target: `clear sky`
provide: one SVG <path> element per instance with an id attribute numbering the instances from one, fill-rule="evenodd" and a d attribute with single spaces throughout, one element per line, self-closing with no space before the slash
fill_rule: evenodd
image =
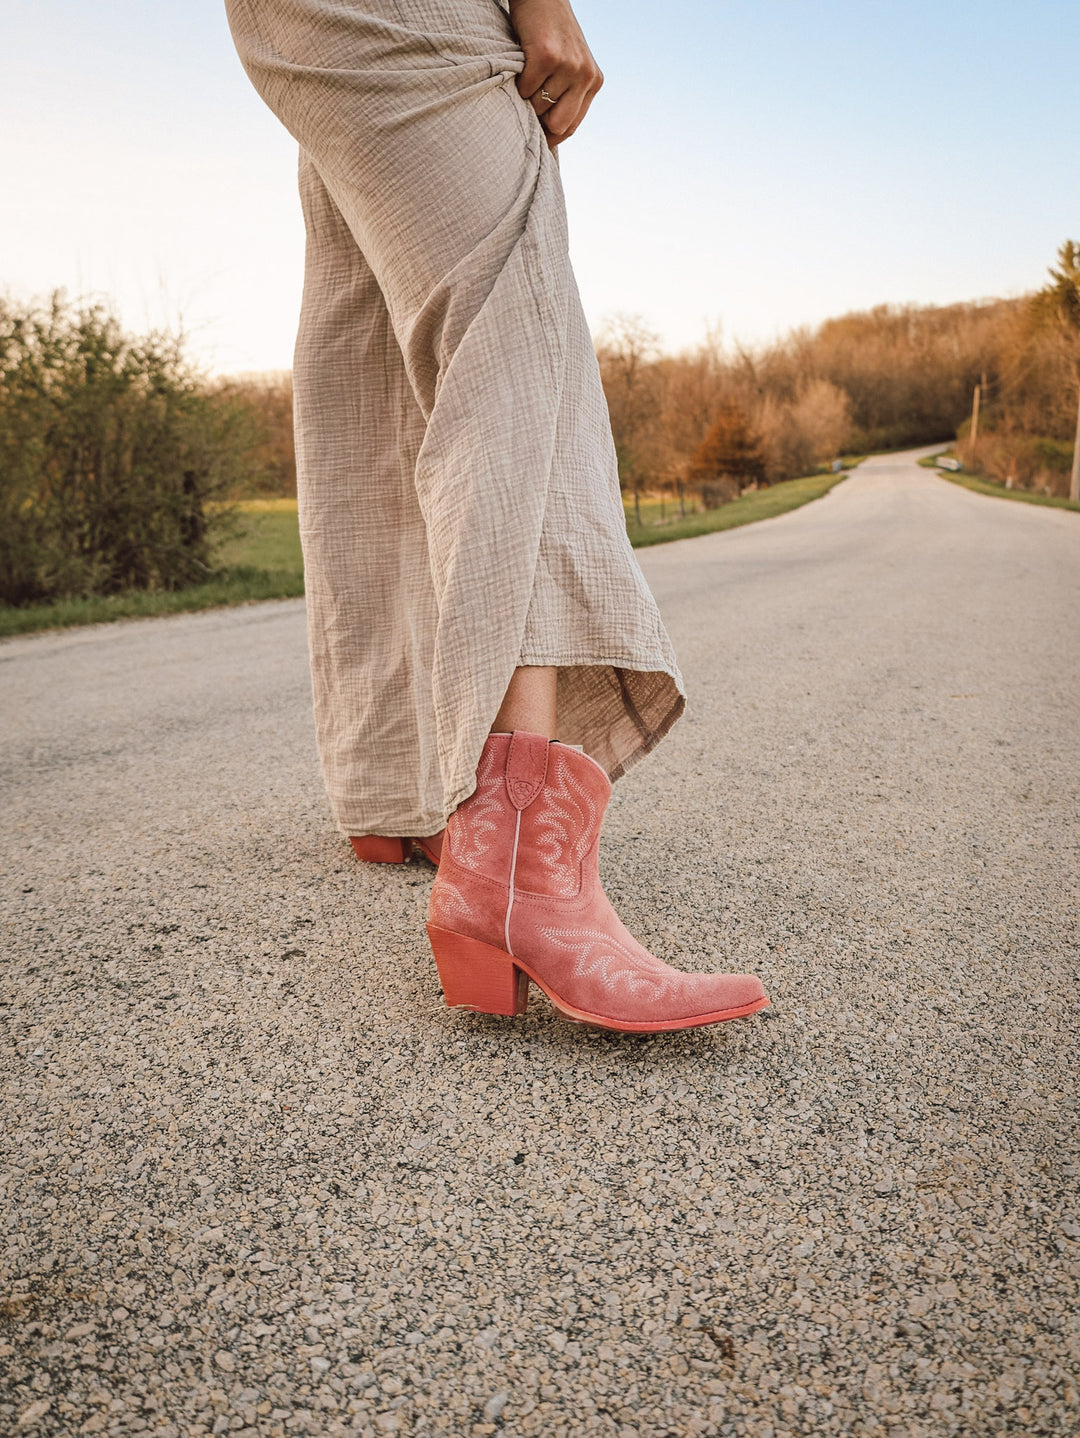
<path id="1" fill-rule="evenodd" d="M 758 342 L 799 324 L 884 301 L 941 302 L 1023 292 L 1040 284 L 1060 242 L 1080 236 L 1080 2 L 1073 0 L 659 0 L 579 0 L 577 11 L 607 81 L 581 131 L 560 150 L 574 261 L 589 320 L 596 329 L 615 310 L 642 314 L 672 347 L 694 342 L 718 322 L 726 338 Z M 199 361 L 220 372 L 288 367 L 299 300 L 303 241 L 295 193 L 295 145 L 251 89 L 233 52 L 219 0 L 0 0 L 4 76 L 0 85 L 0 288 L 22 298 L 58 287 L 111 296 L 132 327 L 183 322 Z"/>

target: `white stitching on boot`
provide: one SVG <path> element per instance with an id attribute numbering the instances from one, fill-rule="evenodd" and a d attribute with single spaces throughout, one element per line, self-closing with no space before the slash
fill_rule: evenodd
<path id="1" fill-rule="evenodd" d="M 556 761 L 549 770 L 549 780 L 544 790 L 542 804 L 536 815 L 536 851 L 555 892 L 564 897 L 575 897 L 580 890 L 582 861 L 592 842 L 594 827 L 597 821 L 596 806 L 587 788 L 577 780 L 570 765 Z"/>
<path id="2" fill-rule="evenodd" d="M 497 819 L 503 808 L 498 794 L 502 786 L 502 773 L 497 767 L 493 751 L 487 748 L 482 755 L 477 774 L 477 785 L 473 795 L 459 809 L 453 817 L 457 822 L 450 825 L 452 858 L 475 872 L 481 872 L 483 858 L 490 848 L 490 838 L 498 829 Z"/>
<path id="3" fill-rule="evenodd" d="M 510 937 L 510 917 L 514 902 L 515 892 L 514 888 L 521 823 L 521 810 L 516 810 L 516 823 L 510 870 L 507 905 L 504 928 L 505 944 L 506 952 L 513 956 Z"/>

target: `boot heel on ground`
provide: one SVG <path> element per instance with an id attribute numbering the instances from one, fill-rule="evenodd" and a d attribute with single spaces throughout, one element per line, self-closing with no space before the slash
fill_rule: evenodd
<path id="1" fill-rule="evenodd" d="M 517 966 L 509 953 L 479 941 L 441 929 L 429 923 L 426 927 L 447 1005 L 495 1015 L 512 1016 L 525 1013 L 528 1001 L 529 976 Z"/>

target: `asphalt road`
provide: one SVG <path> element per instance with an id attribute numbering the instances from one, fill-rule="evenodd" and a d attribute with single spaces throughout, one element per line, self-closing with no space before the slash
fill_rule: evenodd
<path id="1" fill-rule="evenodd" d="M 872 460 L 825 499 L 780 519 L 643 553 L 687 674 L 692 710 L 658 752 L 617 785 L 602 860 L 609 891 L 637 935 L 681 966 L 750 968 L 763 974 L 774 1008 L 750 1021 L 649 1039 L 590 1032 L 561 1022 L 536 992 L 524 1020 L 482 1019 L 443 1008 L 422 928 L 430 870 L 360 868 L 329 822 L 313 751 L 301 603 L 287 602 L 14 640 L 0 645 L 3 732 L 3 1282 L 0 1288 L 0 1431 L 6 1433 L 239 1434 L 816 1435 L 1068 1434 L 1079 1428 L 1076 956 L 1080 634 L 1080 516 L 974 496 L 896 456 Z"/>

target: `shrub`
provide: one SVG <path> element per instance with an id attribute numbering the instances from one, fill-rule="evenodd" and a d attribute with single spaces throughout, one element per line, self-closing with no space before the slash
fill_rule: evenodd
<path id="1" fill-rule="evenodd" d="M 956 450 L 967 469 L 1013 487 L 1059 497 L 1068 496 L 1072 453 L 1072 445 L 1052 438 L 1029 435 L 1012 425 L 1003 422 L 994 427 L 981 427 L 975 447 L 970 444 L 970 424 L 963 425 Z"/>
<path id="2" fill-rule="evenodd" d="M 762 436 L 767 480 L 772 482 L 812 473 L 819 465 L 836 457 L 848 436 L 850 429 L 850 404 L 846 393 L 825 379 L 813 379 L 800 384 L 795 399 L 787 401 L 766 395 L 760 407 L 757 423 Z"/>
<path id="3" fill-rule="evenodd" d="M 56 294 L 47 305 L 22 306 L 0 301 L 0 601 L 19 604 L 131 590 L 174 589 L 208 577 L 212 529 L 226 517 L 208 503 L 238 485 L 248 467 L 252 433 L 250 417 L 232 396 L 208 392 L 185 359 L 180 339 L 156 333 L 140 339 L 126 334 L 109 310 L 98 304 L 75 307 Z"/>

